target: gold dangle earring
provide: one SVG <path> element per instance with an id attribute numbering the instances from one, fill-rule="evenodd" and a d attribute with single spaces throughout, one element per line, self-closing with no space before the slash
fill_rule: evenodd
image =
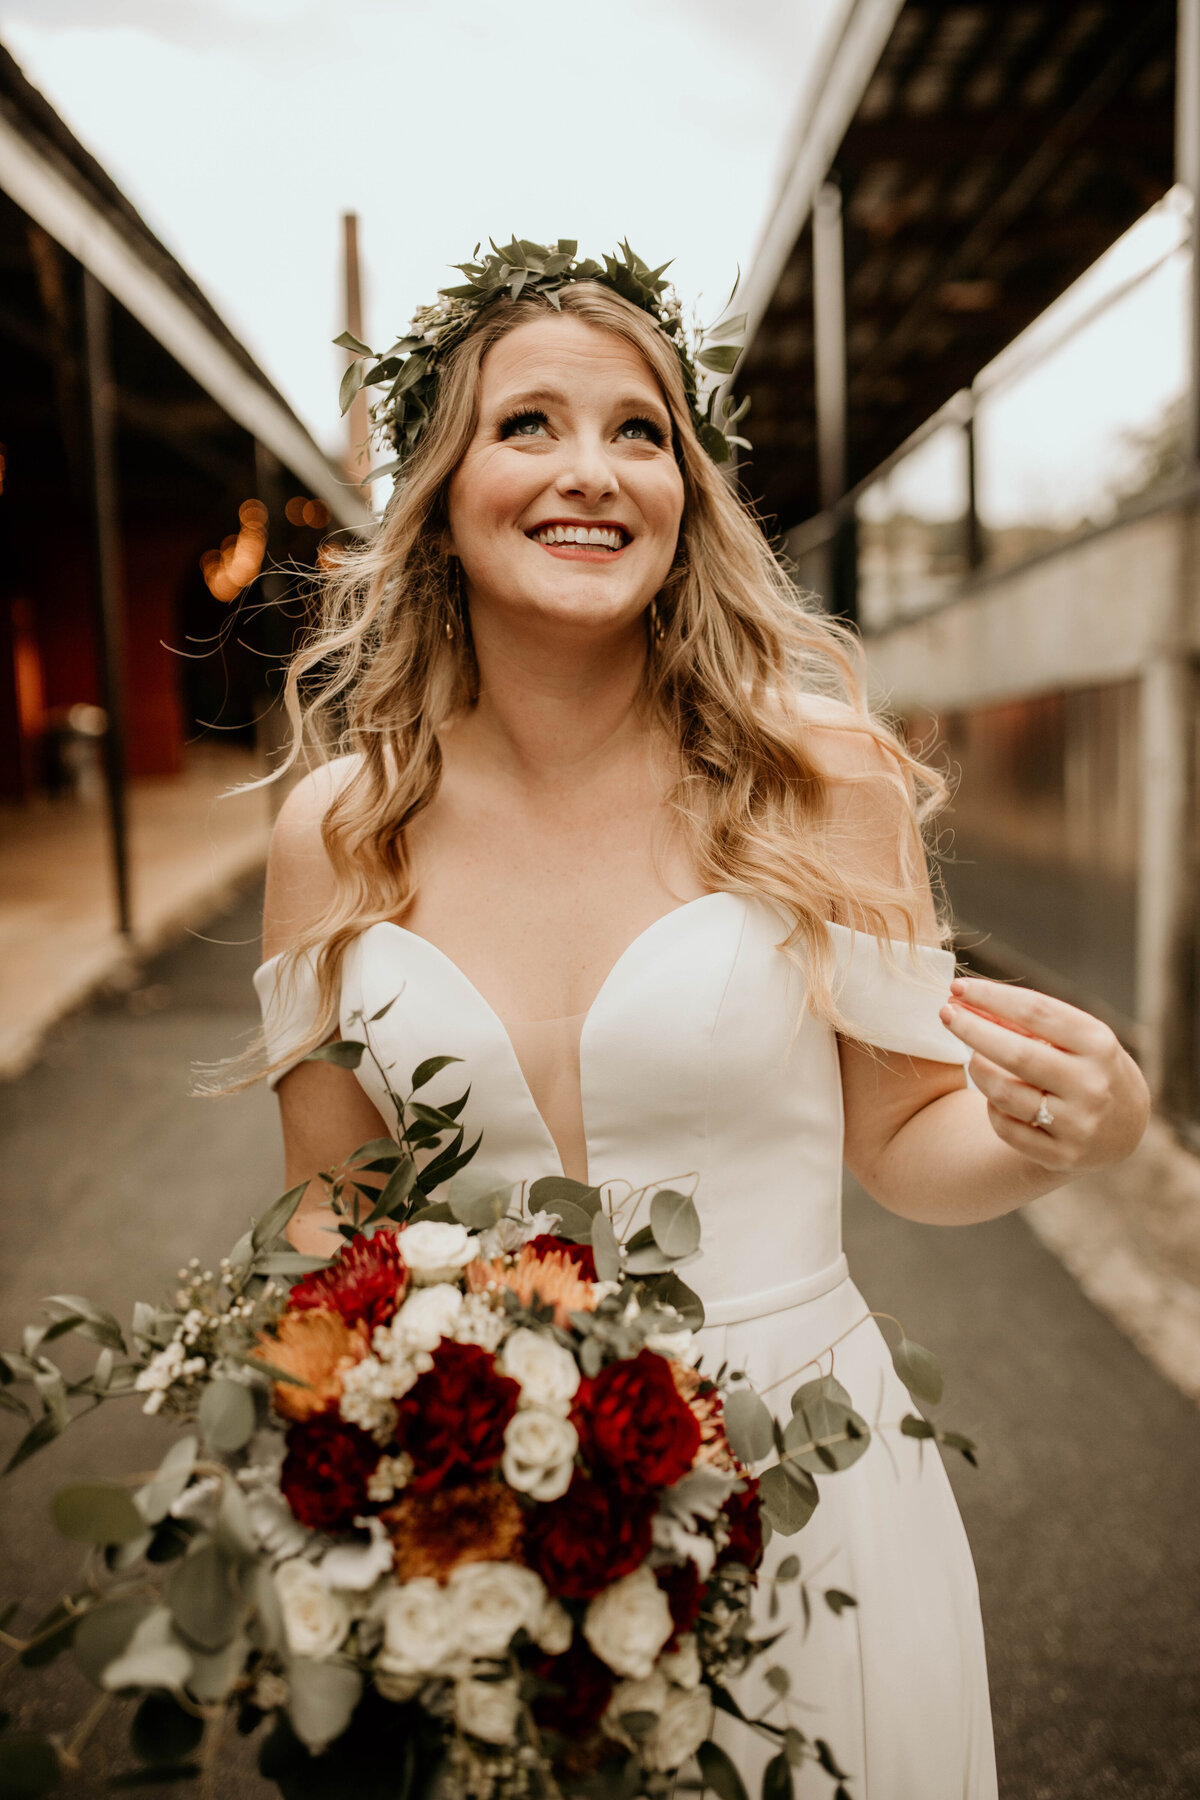
<path id="1" fill-rule="evenodd" d="M 447 560 L 448 582 L 448 612 L 444 626 L 445 636 L 448 643 L 453 644 L 457 636 L 456 622 L 462 613 L 462 576 L 461 565 L 456 558 L 450 556 Z"/>
<path id="2" fill-rule="evenodd" d="M 649 628 L 652 645 L 656 648 L 660 647 L 666 635 L 665 628 L 660 615 L 657 596 L 650 602 L 649 613 Z"/>

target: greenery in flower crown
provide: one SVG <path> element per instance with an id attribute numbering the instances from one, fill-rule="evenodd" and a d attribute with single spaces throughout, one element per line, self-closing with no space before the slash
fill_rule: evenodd
<path id="1" fill-rule="evenodd" d="M 449 352 L 465 338 L 476 318 L 492 304 L 534 293 L 558 311 L 560 291 L 569 284 L 592 281 L 610 289 L 651 316 L 676 350 L 697 434 L 709 455 L 719 464 L 728 461 L 733 447 L 751 448 L 734 430 L 750 406 L 747 398 L 737 408 L 716 382 L 701 392 L 699 368 L 720 378 L 731 374 L 742 351 L 734 342 L 707 345 L 703 328 L 685 325 L 679 298 L 663 277 L 670 263 L 652 269 L 623 240 L 616 255 L 605 255 L 602 262 L 576 258 L 577 240 L 559 239 L 555 248 L 516 238 L 502 249 L 491 239 L 492 253 L 457 266 L 466 278 L 464 284 L 440 290 L 435 304 L 418 309 L 406 334 L 384 352 L 376 353 L 347 330 L 333 341 L 355 354 L 342 379 L 339 398 L 344 415 L 362 389 L 384 389 L 370 408 L 376 434 L 394 453 L 394 460 L 371 472 L 370 480 L 399 472 L 413 451 L 433 410 L 440 373 Z M 744 329 L 745 315 L 723 319 L 722 336 L 736 339 Z"/>

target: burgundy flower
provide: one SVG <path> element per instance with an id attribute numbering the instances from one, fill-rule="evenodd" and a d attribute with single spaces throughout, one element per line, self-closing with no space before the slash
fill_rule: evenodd
<path id="1" fill-rule="evenodd" d="M 632 1358 L 609 1363 L 595 1377 L 582 1379 L 571 1414 L 586 1461 L 628 1493 L 671 1486 L 690 1470 L 701 1442 L 700 1428 L 691 1409 L 678 1393 L 667 1359 L 645 1348 Z"/>
<path id="2" fill-rule="evenodd" d="M 539 1694 L 533 1703 L 533 1714 L 538 1725 L 572 1739 L 584 1737 L 596 1727 L 612 1696 L 614 1678 L 606 1666 L 592 1651 L 584 1639 L 577 1632 L 568 1651 L 560 1656 L 536 1656 L 531 1666 L 537 1676 L 552 1686 L 555 1691 Z"/>
<path id="3" fill-rule="evenodd" d="M 480 1346 L 443 1340 L 432 1353 L 433 1367 L 422 1375 L 398 1404 L 397 1440 L 413 1459 L 415 1471 L 408 1486 L 411 1492 L 424 1493 L 454 1481 L 486 1473 L 497 1466 L 503 1454 L 505 1429 L 515 1413 L 521 1391 L 518 1382 L 495 1371 L 493 1354 Z"/>
<path id="4" fill-rule="evenodd" d="M 597 1280 L 597 1276 L 593 1251 L 591 1245 L 574 1243 L 549 1233 L 539 1233 L 528 1240 L 527 1247 L 542 1255 L 553 1252 L 560 1254 L 574 1263 L 581 1278 L 591 1281 Z"/>
<path id="5" fill-rule="evenodd" d="M 696 1621 L 703 1600 L 704 1586 L 695 1564 L 690 1559 L 680 1565 L 658 1567 L 655 1572 L 658 1584 L 667 1597 L 674 1628 L 672 1645 L 679 1634 L 690 1632 Z"/>
<path id="6" fill-rule="evenodd" d="M 737 1562 L 752 1571 L 757 1569 L 763 1558 L 763 1543 L 757 1480 L 746 1477 L 743 1490 L 731 1494 L 722 1508 L 722 1516 L 730 1534 L 729 1542 L 718 1557 L 718 1565 L 728 1562 Z"/>
<path id="7" fill-rule="evenodd" d="M 612 1583 L 640 1566 L 650 1553 L 655 1502 L 652 1495 L 627 1496 L 612 1490 L 576 1470 L 567 1493 L 559 1499 L 533 1507 L 526 1519 L 526 1558 L 556 1597 L 573 1600 L 590 1600 Z"/>
<path id="8" fill-rule="evenodd" d="M 367 1505 L 367 1483 L 380 1458 L 380 1450 L 369 1434 L 343 1420 L 331 1410 L 291 1427 L 287 1433 L 287 1453 L 282 1467 L 280 1486 L 296 1519 L 314 1530 L 333 1531 L 349 1528 Z"/>
<path id="9" fill-rule="evenodd" d="M 404 1298 L 408 1282 L 408 1269 L 401 1256 L 397 1232 L 383 1228 L 369 1237 L 361 1233 L 346 1245 L 327 1269 L 313 1271 L 296 1283 L 290 1291 L 287 1308 L 292 1311 L 321 1307 L 336 1310 L 350 1326 L 362 1319 L 370 1330 L 390 1321 Z"/>

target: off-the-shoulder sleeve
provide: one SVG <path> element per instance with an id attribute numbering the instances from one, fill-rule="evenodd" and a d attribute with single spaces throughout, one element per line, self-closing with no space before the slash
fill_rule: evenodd
<path id="1" fill-rule="evenodd" d="M 851 1030 L 872 1046 L 928 1059 L 965 1065 L 972 1053 L 942 1025 L 938 1013 L 947 998 L 955 961 L 950 951 L 921 946 L 912 951 L 906 943 L 892 942 L 890 962 L 873 936 L 830 923 L 829 930 L 835 954 L 833 993 L 837 1008 Z"/>
<path id="2" fill-rule="evenodd" d="M 288 959 L 282 953 L 265 961 L 254 973 L 253 983 L 260 1005 L 269 1062 L 285 1061 L 285 1065 L 274 1070 L 267 1079 L 272 1089 L 301 1058 L 291 1056 L 310 1033 L 317 1020 L 319 993 L 315 964 L 310 955 Z"/>

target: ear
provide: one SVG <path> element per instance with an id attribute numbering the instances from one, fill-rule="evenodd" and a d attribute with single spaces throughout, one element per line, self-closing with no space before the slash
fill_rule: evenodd
<path id="1" fill-rule="evenodd" d="M 457 553 L 451 528 L 447 525 L 440 535 L 440 547 L 447 560 L 457 559 Z"/>

